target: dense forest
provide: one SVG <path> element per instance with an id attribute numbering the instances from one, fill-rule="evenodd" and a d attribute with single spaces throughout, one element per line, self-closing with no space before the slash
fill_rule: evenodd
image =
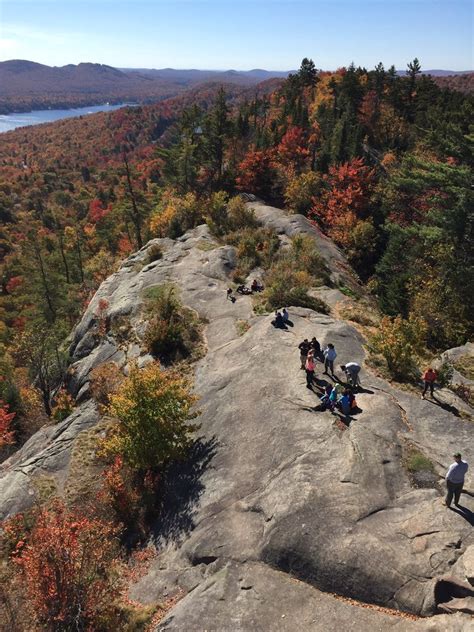
<path id="1" fill-rule="evenodd" d="M 428 76 L 421 75 L 419 61 L 411 62 L 404 77 L 380 64 L 372 71 L 350 65 L 335 72 L 319 72 L 311 60 L 304 59 L 298 72 L 283 80 L 274 79 L 252 88 L 203 86 L 161 103 L 19 130 L 3 135 L 0 150 L 0 245 L 2 292 L 0 299 L 0 398 L 7 406 L 5 414 L 15 413 L 14 428 L 19 443 L 54 413 L 67 359 L 66 337 L 98 286 L 124 257 L 158 235 L 175 237 L 216 214 L 216 206 L 241 191 L 255 194 L 268 202 L 307 216 L 342 248 L 364 284 L 376 298 L 383 313 L 401 317 L 426 332 L 425 343 L 433 352 L 464 343 L 472 333 L 473 195 L 471 187 L 473 96 L 440 87 Z"/>

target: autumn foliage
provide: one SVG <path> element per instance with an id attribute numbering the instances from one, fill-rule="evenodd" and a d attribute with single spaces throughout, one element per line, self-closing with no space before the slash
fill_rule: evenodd
<path id="1" fill-rule="evenodd" d="M 112 615 L 120 587 L 120 580 L 117 571 L 118 548 L 116 528 L 104 521 L 75 514 L 66 508 L 62 502 L 56 500 L 51 506 L 42 508 L 36 512 L 34 525 L 23 532 L 24 538 L 17 541 L 11 557 L 21 577 L 22 589 L 38 623 L 43 629 L 57 632 L 71 630 L 106 630 L 105 622 Z M 4 527 L 13 535 L 21 533 L 17 518 L 12 528 L 8 524 Z"/>
<path id="2" fill-rule="evenodd" d="M 340 245 L 347 246 L 350 242 L 350 233 L 356 227 L 357 222 L 366 218 L 369 211 L 370 195 L 375 179 L 375 174 L 374 170 L 366 166 L 361 158 L 357 158 L 349 162 L 330 167 L 328 174 L 323 177 L 324 188 L 319 196 L 314 198 L 310 216 L 321 223 L 331 237 Z"/>
<path id="3" fill-rule="evenodd" d="M 117 423 L 103 443 L 103 451 L 105 455 L 120 456 L 132 469 L 145 470 L 162 466 L 173 460 L 183 459 L 192 443 L 192 434 L 199 427 L 188 422 L 197 415 L 191 410 L 197 398 L 191 394 L 191 382 L 174 369 L 164 370 L 157 364 L 153 363 L 141 370 L 136 366 L 132 367 L 119 392 L 111 396 L 111 402 L 108 410 L 109 414 L 117 419 Z"/>
<path id="4" fill-rule="evenodd" d="M 16 412 L 9 412 L 9 405 L 4 403 L 0 399 L 0 448 L 6 445 L 14 444 L 14 439 L 15 433 L 12 429 L 11 424 L 15 416 Z"/>

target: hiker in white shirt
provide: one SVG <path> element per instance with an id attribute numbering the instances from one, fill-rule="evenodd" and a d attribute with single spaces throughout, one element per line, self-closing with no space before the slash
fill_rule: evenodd
<path id="1" fill-rule="evenodd" d="M 333 343 L 329 343 L 323 353 L 325 359 L 324 363 L 325 369 L 324 373 L 327 374 L 328 372 L 328 367 L 330 370 L 332 375 L 334 375 L 334 361 L 337 356 Z"/>
<path id="2" fill-rule="evenodd" d="M 451 464 L 447 472 L 446 476 L 447 494 L 445 503 L 447 507 L 450 507 L 454 495 L 455 506 L 458 506 L 461 492 L 463 488 L 465 474 L 468 469 L 468 462 L 461 460 L 461 453 L 458 452 L 454 454 L 455 462 Z"/>
<path id="3" fill-rule="evenodd" d="M 355 362 L 350 362 L 346 364 L 341 366 L 341 370 L 345 372 L 349 382 L 355 388 L 359 383 L 360 385 L 359 373 L 361 369 L 360 365 Z"/>

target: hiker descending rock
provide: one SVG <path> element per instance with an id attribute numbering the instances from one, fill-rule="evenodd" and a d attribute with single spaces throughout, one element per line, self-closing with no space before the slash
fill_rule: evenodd
<path id="1" fill-rule="evenodd" d="M 460 497 L 463 487 L 465 475 L 468 469 L 468 463 L 462 460 L 461 453 L 458 452 L 453 455 L 455 459 L 454 463 L 450 465 L 446 475 L 446 479 L 447 493 L 445 503 L 447 507 L 450 507 L 454 494 L 454 501 L 456 506 L 458 506 Z"/>
<path id="2" fill-rule="evenodd" d="M 228 288 L 226 294 L 227 300 L 231 300 L 231 301 L 233 304 L 236 300 L 236 298 L 237 297 L 233 296 L 233 292 L 232 288 Z"/>
<path id="3" fill-rule="evenodd" d="M 426 393 L 429 387 L 431 397 L 435 396 L 434 395 L 434 384 L 437 378 L 437 373 L 431 367 L 423 374 L 424 388 L 421 398 L 424 399 Z"/>
<path id="4" fill-rule="evenodd" d="M 305 370 L 306 361 L 308 353 L 310 349 L 310 343 L 306 337 L 298 346 L 298 347 L 300 351 L 300 355 L 301 369 Z"/>
<path id="5" fill-rule="evenodd" d="M 329 343 L 323 353 L 325 358 L 324 363 L 325 369 L 324 373 L 327 374 L 329 368 L 333 376 L 334 374 L 334 362 L 337 356 L 337 354 L 334 345 L 331 343 Z"/>
<path id="6" fill-rule="evenodd" d="M 349 383 L 354 387 L 360 384 L 360 380 L 359 375 L 361 368 L 359 364 L 355 362 L 350 362 L 344 365 L 341 365 L 341 370 L 345 373 Z"/>

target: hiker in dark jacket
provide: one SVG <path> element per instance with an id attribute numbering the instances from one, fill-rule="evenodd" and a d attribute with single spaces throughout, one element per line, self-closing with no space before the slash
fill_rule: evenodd
<path id="1" fill-rule="evenodd" d="M 307 338 L 305 338 L 299 345 L 298 347 L 300 351 L 300 355 L 301 369 L 305 369 L 306 361 L 308 353 L 310 349 L 310 344 Z"/>

